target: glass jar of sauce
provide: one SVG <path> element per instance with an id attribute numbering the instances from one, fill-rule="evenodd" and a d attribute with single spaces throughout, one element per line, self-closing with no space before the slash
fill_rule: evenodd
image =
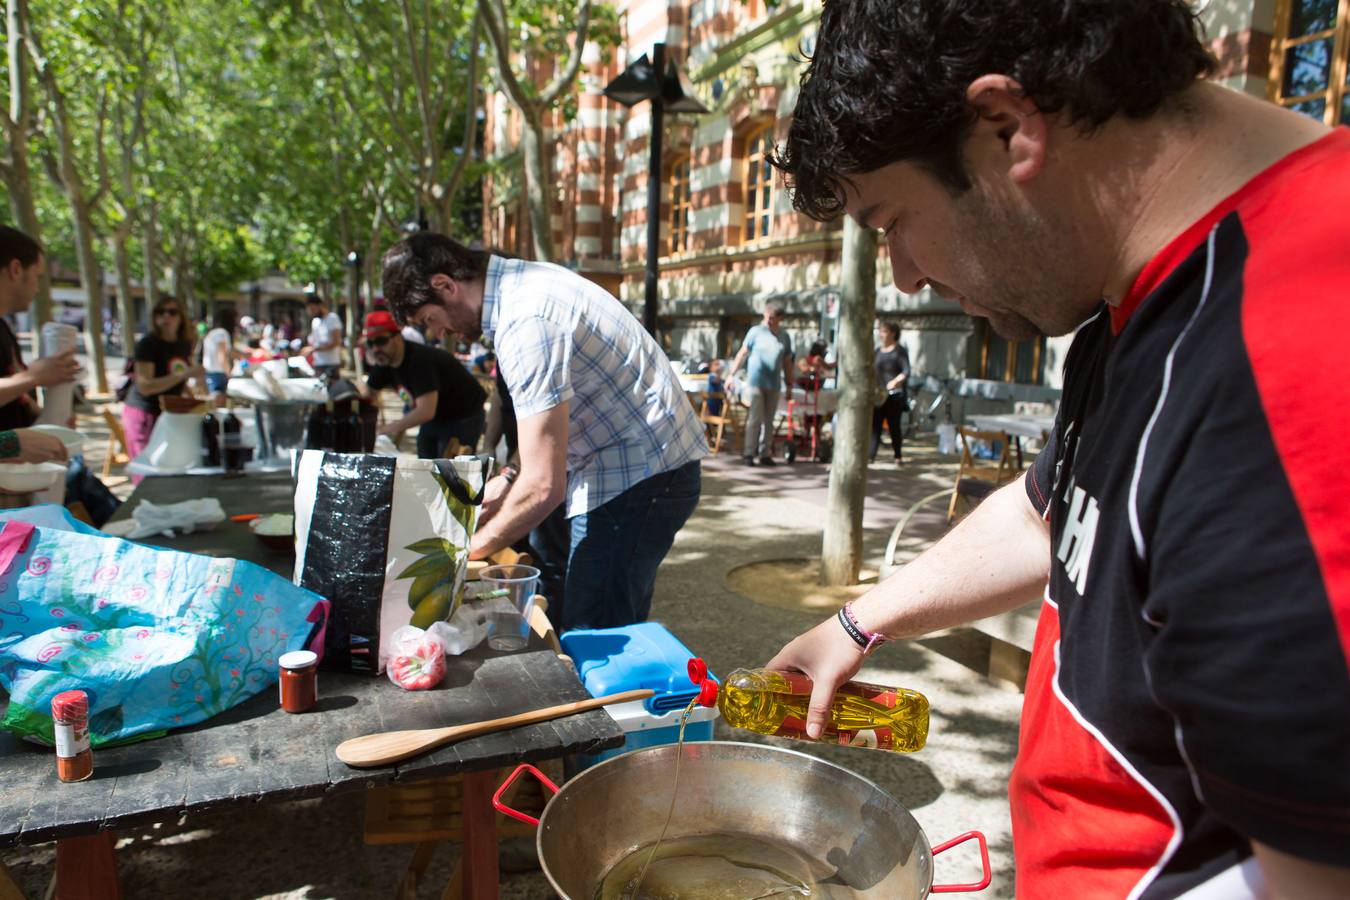
<path id="1" fill-rule="evenodd" d="M 290 713 L 301 713 L 310 709 L 317 703 L 317 674 L 318 658 L 316 653 L 306 650 L 288 652 L 280 656 L 278 661 L 280 668 L 279 679 L 281 708 Z"/>

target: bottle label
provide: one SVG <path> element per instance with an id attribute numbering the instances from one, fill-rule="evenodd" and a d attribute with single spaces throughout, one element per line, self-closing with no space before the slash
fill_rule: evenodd
<path id="1" fill-rule="evenodd" d="M 847 721 L 848 698 L 856 698 L 863 702 L 863 708 L 854 711 L 855 722 L 860 715 L 866 720 L 874 719 L 876 714 L 896 708 L 899 693 L 898 689 L 854 681 L 839 686 L 834 703 L 836 721 L 842 716 Z M 868 721 L 866 727 L 846 728 L 830 722 L 821 738 L 824 742 L 871 749 L 892 750 L 908 742 L 897 742 L 894 728 Z M 806 723 L 804 718 L 788 715 L 777 732 L 779 736 L 799 738 L 806 736 Z M 809 696 L 812 684 L 806 676 L 788 672 L 785 676 L 793 693 Z"/>
<path id="2" fill-rule="evenodd" d="M 90 748 L 89 733 L 86 725 L 78 725 L 55 723 L 54 732 L 57 757 L 72 758 Z"/>

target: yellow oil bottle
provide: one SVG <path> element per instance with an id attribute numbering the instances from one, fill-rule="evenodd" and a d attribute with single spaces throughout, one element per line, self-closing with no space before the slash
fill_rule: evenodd
<path id="1" fill-rule="evenodd" d="M 707 666 L 696 658 L 689 663 L 690 678 L 701 687 L 698 702 L 707 707 L 716 706 L 727 724 L 761 734 L 807 740 L 806 721 L 813 684 L 809 678 L 802 674 L 764 669 L 736 669 L 720 684 L 707 675 Z M 817 742 L 912 753 L 924 747 L 929 727 L 929 703 L 924 695 L 907 689 L 850 681 L 840 687 L 833 698 L 829 720 Z"/>

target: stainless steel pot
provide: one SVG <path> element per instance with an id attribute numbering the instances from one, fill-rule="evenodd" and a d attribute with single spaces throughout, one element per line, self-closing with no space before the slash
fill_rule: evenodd
<path id="1" fill-rule="evenodd" d="M 868 779 L 804 753 L 762 745 L 728 742 L 697 742 L 685 744 L 677 801 L 667 838 L 729 833 L 756 837 L 788 847 L 834 874 L 823 879 L 816 897 L 921 900 L 931 892 L 978 891 L 988 886 L 991 877 L 985 837 L 973 830 L 932 849 L 921 827 L 904 807 Z M 519 766 L 493 796 L 495 808 L 519 820 L 538 824 L 537 847 L 542 869 L 562 900 L 591 900 L 604 874 L 633 851 L 657 839 L 669 808 L 677 747 L 668 745 L 630 752 L 586 770 L 559 789 L 533 766 Z M 982 857 L 983 881 L 971 884 L 933 885 L 933 856 L 966 840 L 977 840 Z M 555 792 L 538 820 L 508 807 L 500 797 L 523 771 L 529 771 Z"/>

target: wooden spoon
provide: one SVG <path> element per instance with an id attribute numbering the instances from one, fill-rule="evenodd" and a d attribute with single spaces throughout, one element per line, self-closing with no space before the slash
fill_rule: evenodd
<path id="1" fill-rule="evenodd" d="M 545 721 L 613 704 L 646 699 L 655 693 L 649 689 L 640 689 L 557 705 L 497 719 L 439 728 L 378 733 L 347 740 L 336 747 L 336 756 L 351 767 L 371 767 L 391 764 L 423 753 L 448 743 L 496 731 Z"/>

